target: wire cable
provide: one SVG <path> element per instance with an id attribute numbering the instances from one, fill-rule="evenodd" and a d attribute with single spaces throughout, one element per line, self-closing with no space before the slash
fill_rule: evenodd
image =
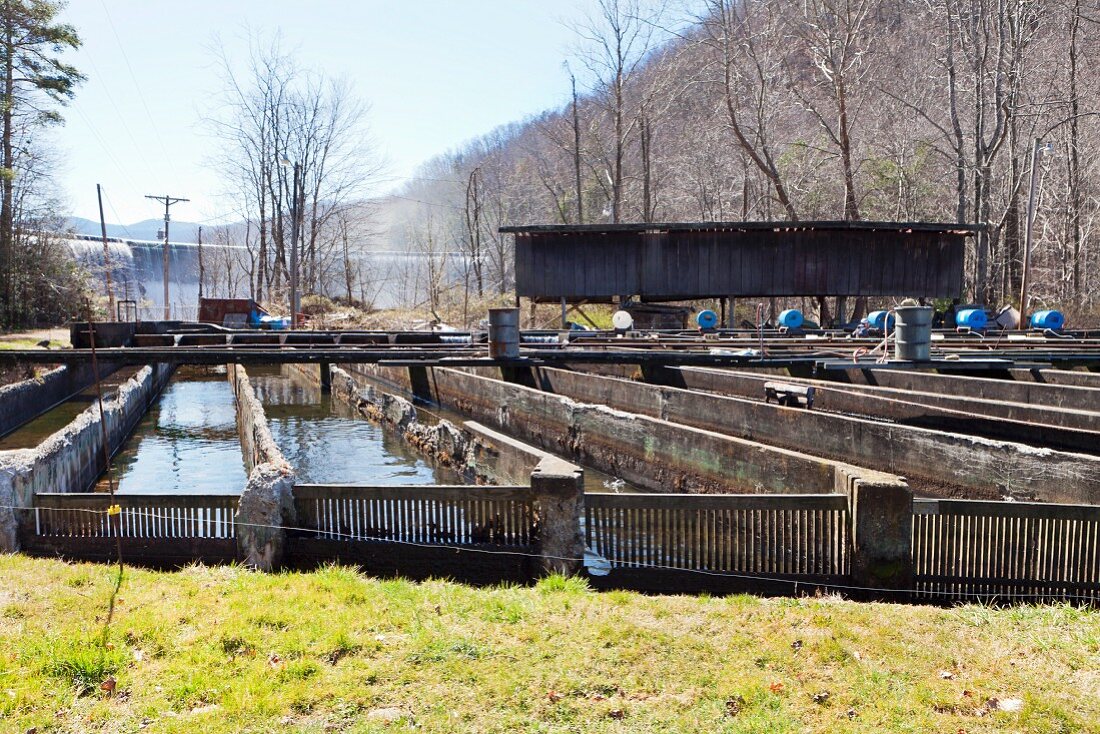
<path id="1" fill-rule="evenodd" d="M 875 593 L 979 598 L 1004 597 L 1015 599 L 1038 599 L 1084 600 L 1095 603 L 1100 602 L 1100 589 L 1095 595 L 1054 593 L 980 592 L 916 589 L 888 589 L 847 584 L 808 581 L 774 576 L 711 570 L 635 561 L 616 561 L 614 566 L 639 569 L 677 571 L 712 577 L 787 584 L 796 589 L 801 587 Z M 342 539 L 376 543 L 382 543 L 428 549 L 452 550 L 462 552 L 543 559 L 583 564 L 590 559 L 519 551 L 510 551 L 444 543 L 429 543 L 380 537 L 373 537 L 314 528 L 237 521 L 233 519 L 232 527 L 246 527 L 304 533 L 323 536 L 327 539 Z M 25 511 L 80 512 L 103 515 L 109 511 L 86 508 L 16 507 L 0 504 L 0 508 Z M 142 511 L 146 508 L 122 508 L 123 513 L 128 509 L 141 510 L 140 517 L 170 521 L 178 520 L 175 516 Z M 1040 579 L 1020 579 L 1019 583 L 1025 586 L 1028 582 L 1051 583 Z M 956 583 L 961 585 L 977 583 L 973 579 L 960 578 Z M 227 520 L 219 525 L 230 525 Z M 1072 585 L 1079 582 L 1065 582 Z"/>
<path id="2" fill-rule="evenodd" d="M 105 0 L 100 0 L 101 6 L 113 33 L 140 100 L 160 145 L 163 154 L 174 176 L 178 176 L 174 161 L 165 145 L 159 129 L 152 115 L 140 85 L 137 80 L 123 43 L 117 31 L 107 7 Z"/>

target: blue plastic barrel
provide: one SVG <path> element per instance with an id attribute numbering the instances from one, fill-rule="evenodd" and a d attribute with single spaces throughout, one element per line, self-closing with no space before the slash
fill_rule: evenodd
<path id="1" fill-rule="evenodd" d="M 715 328 L 718 323 L 718 315 L 712 310 L 706 309 L 699 312 L 696 317 L 696 320 L 699 327 L 704 330 L 710 330 Z"/>
<path id="2" fill-rule="evenodd" d="M 959 327 L 966 327 L 975 330 L 983 330 L 987 328 L 988 324 L 988 316 L 984 309 L 976 308 L 962 309 L 956 313 L 956 325 Z"/>
<path id="3" fill-rule="evenodd" d="M 787 309 L 780 313 L 778 319 L 779 326 L 789 329 L 796 329 L 802 327 L 804 320 L 804 315 L 799 309 Z"/>
<path id="4" fill-rule="evenodd" d="M 1054 310 L 1043 310 L 1035 312 L 1031 315 L 1030 324 L 1031 328 L 1036 329 L 1040 329 L 1061 330 L 1065 324 L 1065 317 L 1060 311 Z"/>
<path id="5" fill-rule="evenodd" d="M 888 324 L 890 330 L 894 330 L 896 318 L 894 314 L 884 310 L 878 310 L 870 313 L 867 318 L 872 328 L 881 331 L 885 330 Z"/>

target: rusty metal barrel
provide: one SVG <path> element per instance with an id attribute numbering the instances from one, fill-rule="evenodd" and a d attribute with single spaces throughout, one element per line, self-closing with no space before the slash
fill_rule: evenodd
<path id="1" fill-rule="evenodd" d="M 899 306 L 894 309 L 896 316 L 895 347 L 895 358 L 899 360 L 914 361 L 928 361 L 931 357 L 931 327 L 933 312 L 932 307 L 920 306 Z"/>
<path id="2" fill-rule="evenodd" d="M 489 312 L 489 355 L 493 358 L 519 358 L 520 335 L 519 324 L 520 312 L 519 308 L 491 308 Z"/>

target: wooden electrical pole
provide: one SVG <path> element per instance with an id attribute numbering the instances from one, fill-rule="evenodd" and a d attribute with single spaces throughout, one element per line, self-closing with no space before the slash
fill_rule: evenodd
<path id="1" fill-rule="evenodd" d="M 203 295 L 204 265 L 203 261 L 202 240 L 202 226 L 200 225 L 198 229 L 198 259 L 199 275 L 198 296 L 200 303 L 200 308 Z"/>
<path id="2" fill-rule="evenodd" d="M 163 279 L 164 315 L 165 320 L 170 319 L 169 286 L 169 224 L 170 218 L 169 209 L 172 204 L 183 202 L 189 202 L 189 199 L 169 196 L 146 195 L 145 198 L 152 199 L 163 202 L 165 207 L 164 222 Z"/>
<path id="3" fill-rule="evenodd" d="M 101 230 L 102 242 L 104 250 L 104 267 L 106 283 L 106 290 L 108 298 L 108 320 L 113 316 L 117 318 L 115 314 L 115 300 L 112 287 L 110 257 L 105 222 L 102 198 L 101 188 L 100 184 L 97 184 L 97 193 L 101 226 Z"/>
<path id="4" fill-rule="evenodd" d="M 1041 138 L 1035 138 L 1032 152 L 1029 196 L 1026 215 L 1025 230 L 1025 246 L 1022 267 L 1022 277 L 1020 297 L 1020 306 L 1021 328 L 1026 328 L 1028 308 L 1031 259 L 1033 240 L 1033 233 L 1039 178 L 1039 165 L 1042 154 L 1052 149 L 1051 144 L 1044 144 Z"/>

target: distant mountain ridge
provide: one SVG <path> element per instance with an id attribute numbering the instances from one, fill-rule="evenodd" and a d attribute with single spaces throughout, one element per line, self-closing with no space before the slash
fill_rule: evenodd
<path id="1" fill-rule="evenodd" d="M 107 237 L 140 240 L 157 240 L 163 238 L 156 235 L 163 230 L 163 219 L 149 219 L 131 224 L 106 224 Z M 198 241 L 199 223 L 172 220 L 169 233 L 172 242 L 193 243 Z M 101 226 L 99 222 L 80 217 L 70 217 L 67 222 L 67 227 L 77 234 L 101 236 Z"/>

